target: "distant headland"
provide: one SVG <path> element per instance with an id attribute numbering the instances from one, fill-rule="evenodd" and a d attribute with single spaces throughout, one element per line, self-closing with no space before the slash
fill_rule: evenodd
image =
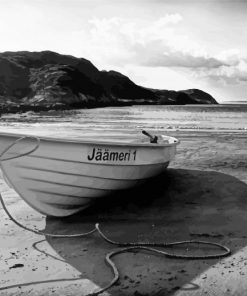
<path id="1" fill-rule="evenodd" d="M 126 76 L 116 71 L 100 71 L 88 60 L 67 55 L 64 55 L 49 51 L 36 52 L 21 51 L 17 52 L 8 52 L 0 53 L 0 113 L 14 112 L 37 111 L 55 109 L 87 108 L 113 106 L 145 105 L 149 104 L 154 105 L 173 105 L 196 104 L 217 104 L 217 102 L 211 95 L 198 89 L 191 89 L 178 91 L 153 89 L 147 88 L 137 85 Z"/>

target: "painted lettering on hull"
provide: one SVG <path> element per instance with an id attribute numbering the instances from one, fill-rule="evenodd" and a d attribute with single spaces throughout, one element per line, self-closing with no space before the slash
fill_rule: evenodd
<path id="1" fill-rule="evenodd" d="M 87 159 L 90 161 L 94 161 L 92 160 L 99 161 L 115 161 L 126 162 L 135 161 L 136 159 L 136 154 L 137 154 L 136 150 L 120 151 L 113 151 L 109 149 L 95 148 L 93 148 L 91 152 L 88 154 Z"/>

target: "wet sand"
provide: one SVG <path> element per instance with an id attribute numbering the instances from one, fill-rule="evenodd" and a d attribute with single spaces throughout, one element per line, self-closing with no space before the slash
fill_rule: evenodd
<path id="1" fill-rule="evenodd" d="M 42 216 L 31 209 L 0 179 L 0 189 L 11 213 L 22 223 L 30 227 L 44 229 L 48 232 L 68 234 L 88 231 L 93 228 L 95 223 L 99 222 L 102 230 L 111 239 L 124 242 L 136 241 L 155 242 L 168 242 L 191 239 L 206 240 L 224 244 L 232 250 L 232 256 L 223 259 L 195 260 L 171 259 L 146 252 L 131 252 L 119 255 L 113 259 L 120 271 L 120 281 L 104 295 L 159 295 L 245 295 L 247 291 L 246 277 L 247 273 L 247 156 L 246 152 L 247 142 L 247 133 L 217 133 L 190 131 L 170 131 L 170 134 L 181 140 L 176 157 L 167 171 L 142 187 L 111 198 L 79 214 L 63 219 L 58 219 Z M 119 249 L 102 240 L 97 233 L 84 238 L 50 238 L 29 233 L 12 223 L 1 208 L 0 249 L 0 295 L 85 295 L 107 284 L 112 278 L 112 272 L 103 260 L 106 253 Z M 171 251 L 186 254 L 197 251 L 178 248 Z M 207 254 L 216 251 L 208 248 L 202 251 Z"/>

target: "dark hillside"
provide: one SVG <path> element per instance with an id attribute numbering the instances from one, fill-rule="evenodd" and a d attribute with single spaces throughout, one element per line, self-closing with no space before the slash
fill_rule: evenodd
<path id="1" fill-rule="evenodd" d="M 13 112 L 31 110 L 66 109 L 75 108 L 82 108 L 108 106 L 116 106 L 136 104 L 217 104 L 216 100 L 208 94 L 198 89 L 194 89 L 179 91 L 149 89 L 137 85 L 126 76 L 116 71 L 100 71 L 88 60 L 67 55 L 62 55 L 51 51 L 33 52 L 22 51 L 20 52 L 8 52 L 0 53 L 0 104 L 1 112 Z"/>

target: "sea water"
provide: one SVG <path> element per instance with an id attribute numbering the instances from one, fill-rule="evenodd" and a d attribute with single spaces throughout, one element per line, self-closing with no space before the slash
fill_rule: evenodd
<path id="1" fill-rule="evenodd" d="M 76 137 L 101 137 L 101 138 L 126 134 L 135 135 L 144 129 L 150 132 L 179 131 L 225 131 L 240 132 L 247 133 L 247 104 L 221 104 L 217 105 L 183 105 L 169 106 L 165 105 L 161 106 L 154 105 L 144 106 L 116 107 L 112 107 L 89 109 L 81 109 L 65 111 L 52 111 L 36 113 L 34 112 L 28 112 L 20 114 L 4 114 L 0 119 L 0 132 L 11 132 L 41 136 Z"/>

